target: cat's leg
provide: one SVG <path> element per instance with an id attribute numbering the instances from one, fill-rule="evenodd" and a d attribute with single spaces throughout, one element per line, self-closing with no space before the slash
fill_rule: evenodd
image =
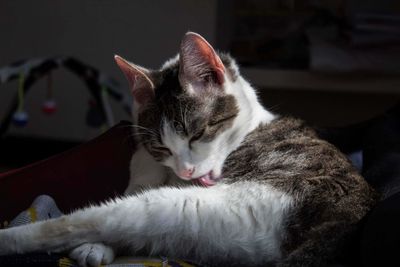
<path id="1" fill-rule="evenodd" d="M 56 252 L 67 251 L 80 245 L 89 242 L 95 243 L 101 241 L 99 230 L 96 225 L 96 223 L 89 217 L 79 216 L 75 213 L 70 215 L 57 218 L 0 230 L 0 255 L 15 254 L 37 251 L 52 251 Z"/>
<path id="2" fill-rule="evenodd" d="M 167 177 L 166 168 L 154 159 L 142 145 L 139 145 L 137 149 L 133 155 L 130 164 L 130 178 L 128 186 L 124 193 L 126 195 L 130 195 L 135 193 L 139 193 L 144 189 L 148 189 L 153 187 L 157 187 L 164 184 Z"/>
<path id="3" fill-rule="evenodd" d="M 308 233 L 304 235 L 304 241 L 293 250 L 276 265 L 279 267 L 301 267 L 305 266 L 310 267 L 322 267 L 334 263 L 333 261 L 338 259 L 335 257 L 341 256 L 341 250 L 350 236 L 354 229 L 354 227 L 348 221 L 327 221 L 316 227 L 313 227 Z"/>
<path id="4" fill-rule="evenodd" d="M 112 262 L 115 256 L 113 247 L 95 241 L 100 239 L 96 237 L 98 230 L 90 229 L 91 220 L 74 225 L 68 223 L 70 217 L 75 217 L 72 215 L 70 216 L 65 216 L 61 219 L 54 219 L 7 229 L 5 230 L 0 230 L 0 255 L 17 254 L 33 251 L 50 252 L 65 252 L 70 251 L 69 256 L 78 262 L 79 266 L 99 266 L 102 264 L 108 264 Z"/>
<path id="5" fill-rule="evenodd" d="M 232 185 L 219 185 L 209 188 L 197 187 L 175 188 L 162 188 L 146 192 L 140 195 L 114 201 L 102 206 L 85 209 L 64 217 L 13 228 L 0 231 L 0 255 L 35 251 L 68 251 L 82 244 L 102 242 L 115 249 L 129 247 L 132 254 L 145 250 L 151 255 L 165 255 L 171 257 L 190 258 L 199 262 L 212 262 L 223 263 L 233 262 L 244 265 L 253 266 L 277 260 L 280 256 L 280 240 L 284 217 L 291 204 L 291 198 L 266 186 L 249 183 Z"/>

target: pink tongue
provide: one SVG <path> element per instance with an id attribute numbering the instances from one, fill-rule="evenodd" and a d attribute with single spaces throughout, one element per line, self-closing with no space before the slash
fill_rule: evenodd
<path id="1" fill-rule="evenodd" d="M 213 180 L 211 180 L 209 175 L 207 175 L 209 174 L 205 175 L 199 178 L 199 182 L 204 186 L 207 187 L 215 185 L 217 183 Z"/>

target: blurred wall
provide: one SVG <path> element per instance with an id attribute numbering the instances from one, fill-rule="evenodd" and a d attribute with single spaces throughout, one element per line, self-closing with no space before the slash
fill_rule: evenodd
<path id="1" fill-rule="evenodd" d="M 230 9 L 229 0 L 114 0 L 77 0 L 73 1 L 47 0 L 26 1 L 20 0 L 1 0 L 0 5 L 0 24 L 2 28 L 0 40 L 0 66 L 25 58 L 58 55 L 67 55 L 76 57 L 118 79 L 123 87 L 127 90 L 125 80 L 115 65 L 112 56 L 117 53 L 138 64 L 152 68 L 160 66 L 164 61 L 177 53 L 180 40 L 184 33 L 189 30 L 199 32 L 218 48 L 226 48 L 225 40 L 232 28 L 229 23 Z M 275 88 L 260 88 L 260 95 L 267 106 L 278 113 L 293 114 L 320 125 L 342 125 L 370 118 L 382 112 L 390 106 L 399 101 L 399 93 L 379 93 L 381 84 L 376 83 L 376 92 L 365 92 L 353 93 L 329 91 L 325 89 L 309 91 L 306 84 L 295 90 L 283 87 Z M 45 96 L 46 88 L 45 80 L 38 82 L 27 96 L 27 109 L 31 118 L 28 126 L 21 129 L 12 128 L 10 132 L 14 134 L 61 138 L 76 140 L 86 140 L 100 133 L 100 129 L 93 129 L 86 126 L 85 119 L 89 96 L 83 84 L 73 75 L 62 70 L 54 72 L 54 81 L 55 95 L 59 105 L 59 111 L 53 116 L 43 115 L 40 109 Z M 2 118 L 17 87 L 16 82 L 0 86 L 0 118 Z M 130 119 L 115 102 L 113 106 L 117 119 Z M 292 78 L 286 76 L 283 80 Z M 257 85 L 256 81 L 252 80 L 253 84 Z"/>
<path id="2" fill-rule="evenodd" d="M 118 79 L 126 89 L 125 81 L 114 63 L 113 55 L 118 54 L 138 64 L 152 68 L 157 68 L 167 59 L 178 53 L 179 42 L 185 32 L 189 30 L 199 32 L 213 44 L 215 39 L 216 1 L 210 0 L 157 0 L 78 0 L 73 1 L 41 0 L 32 1 L 20 0 L 1 0 L 0 5 L 0 24 L 2 28 L 0 38 L 0 67 L 21 59 L 46 56 L 63 55 L 73 56 Z M 31 118 L 27 127 L 20 129 L 13 128 L 10 132 L 15 134 L 47 136 L 59 138 L 82 140 L 90 138 L 99 133 L 99 130 L 94 130 L 86 126 L 85 117 L 89 95 L 80 80 L 68 72 L 57 70 L 54 74 L 54 87 L 59 109 L 55 115 L 47 116 L 40 111 L 42 103 L 45 98 L 46 86 L 45 80 L 38 82 L 28 94 L 26 107 Z M 17 82 L 0 86 L 0 118 L 2 118 L 17 87 Z M 117 118 L 128 118 L 117 105 L 113 105 Z"/>

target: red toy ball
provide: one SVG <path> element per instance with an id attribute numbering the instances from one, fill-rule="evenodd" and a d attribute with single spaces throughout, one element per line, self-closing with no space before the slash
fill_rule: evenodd
<path id="1" fill-rule="evenodd" d="M 57 105 L 55 101 L 53 100 L 47 100 L 43 103 L 42 107 L 42 111 L 46 114 L 50 115 L 56 112 L 57 108 Z"/>

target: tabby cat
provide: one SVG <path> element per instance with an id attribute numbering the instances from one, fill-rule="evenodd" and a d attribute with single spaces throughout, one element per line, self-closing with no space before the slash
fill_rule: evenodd
<path id="1" fill-rule="evenodd" d="M 77 211 L 63 217 L 0 231 L 0 255 L 38 251 L 66 251 L 83 266 L 95 266 L 112 262 L 115 252 L 121 253 L 155 255 L 186 259 L 213 266 L 322 266 L 334 260 L 340 253 L 344 243 L 359 221 L 376 202 L 377 196 L 343 154 L 330 144 L 319 139 L 314 131 L 301 120 L 275 115 L 262 107 L 253 88 L 241 75 L 234 60 L 226 54 L 216 53 L 210 44 L 198 34 L 190 32 L 183 37 L 178 56 L 168 61 L 158 70 L 149 70 L 131 63 L 118 56 L 114 58 L 129 81 L 134 100 L 133 120 L 135 124 L 133 133 L 140 144 L 131 164 L 132 179 L 126 192 L 131 195 Z"/>

